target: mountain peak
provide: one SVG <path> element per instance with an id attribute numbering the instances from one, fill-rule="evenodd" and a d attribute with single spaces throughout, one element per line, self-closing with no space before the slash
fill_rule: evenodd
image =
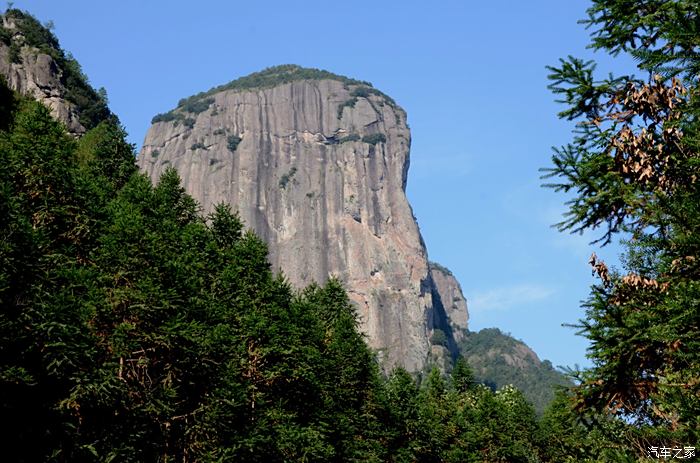
<path id="1" fill-rule="evenodd" d="M 315 68 L 307 68 L 294 64 L 284 64 L 270 67 L 264 69 L 236 79 L 227 83 L 179 100 L 176 110 L 186 108 L 215 94 L 226 91 L 250 91 L 270 88 L 298 81 L 331 80 L 341 82 L 345 87 L 355 86 L 353 93 L 357 96 L 377 95 L 382 97 L 385 101 L 393 107 L 398 107 L 391 97 L 376 89 L 369 82 L 351 78 L 328 71 Z"/>
<path id="2" fill-rule="evenodd" d="M 426 365 L 431 348 L 429 337 L 434 313 L 427 253 L 404 191 L 409 161 L 410 133 L 404 112 L 367 83 L 319 70 L 286 65 L 269 68 L 180 101 L 178 109 L 155 116 L 139 157 L 139 165 L 155 182 L 170 166 L 178 170 L 184 188 L 210 213 L 218 202 L 228 202 L 238 209 L 242 219 L 268 244 L 271 267 L 282 270 L 297 289 L 336 276 L 347 286 L 350 299 L 355 302 L 363 330 L 387 369 L 399 364 L 410 371 L 421 371 Z"/>

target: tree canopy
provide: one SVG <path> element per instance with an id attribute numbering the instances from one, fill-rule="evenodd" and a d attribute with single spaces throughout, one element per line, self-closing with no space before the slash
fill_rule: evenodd
<path id="1" fill-rule="evenodd" d="M 228 205 L 219 205 L 211 215 L 202 218 L 198 204 L 184 192 L 176 172 L 169 169 L 155 186 L 135 169 L 133 147 L 124 141 L 124 130 L 109 119 L 101 122 L 79 140 L 70 137 L 44 106 L 2 88 L 3 125 L 0 134 L 3 161 L 0 165 L 0 407 L 4 420 L 3 451 L 18 461 L 441 461 L 522 460 L 541 451 L 535 440 L 537 423 L 531 408 L 513 389 L 499 392 L 477 387 L 466 364 L 459 362 L 450 381 L 436 369 L 422 382 L 399 368 L 386 381 L 359 331 L 356 312 L 340 282 L 334 279 L 298 292 L 270 271 L 265 244 L 245 227 Z"/>
<path id="2" fill-rule="evenodd" d="M 572 196 L 561 230 L 574 231 L 602 229 L 601 243 L 622 237 L 626 250 L 622 258 L 624 270 L 611 269 L 594 255 L 589 260 L 600 281 L 585 304 L 587 317 L 579 322 L 580 333 L 590 340 L 589 356 L 594 366 L 582 373 L 574 398 L 578 412 L 608 412 L 636 423 L 633 441 L 642 449 L 642 442 L 690 444 L 698 441 L 700 401 L 700 315 L 700 191 L 697 177 L 700 172 L 699 137 L 700 4 L 687 0 L 660 0 L 637 2 L 618 0 L 594 0 L 584 23 L 591 29 L 592 47 L 615 56 L 629 53 L 637 62 L 637 73 L 599 78 L 595 72 L 595 63 L 569 57 L 550 69 L 551 88 L 566 107 L 559 116 L 577 123 L 572 142 L 556 150 L 545 176 L 552 179 L 551 187 Z"/>
<path id="3" fill-rule="evenodd" d="M 590 261 L 601 282 L 593 287 L 579 330 L 591 340 L 593 367 L 578 374 L 576 388 L 561 388 L 539 418 L 510 370 L 502 368 L 502 384 L 483 386 L 478 356 L 458 358 L 451 371 L 408 372 L 398 367 L 384 376 L 358 328 L 358 317 L 339 279 L 297 290 L 271 271 L 265 244 L 245 226 L 230 205 L 220 204 L 206 218 L 171 168 L 155 186 L 135 169 L 134 149 L 104 100 L 85 92 L 95 111 L 86 111 L 88 132 L 78 139 L 71 137 L 42 104 L 18 95 L 0 83 L 0 396 L 3 453 L 20 462 L 44 461 L 483 462 L 635 461 L 648 445 L 681 446 L 697 443 L 700 407 L 698 350 L 699 145 L 698 117 L 699 21 L 697 2 L 596 0 L 588 11 L 593 46 L 612 54 L 629 53 L 638 61 L 638 75 L 596 79 L 594 63 L 570 58 L 551 68 L 552 89 L 567 106 L 560 116 L 578 123 L 571 143 L 556 150 L 546 175 L 555 189 L 573 195 L 561 230 L 602 229 L 602 242 L 625 238 L 624 271 L 611 269 L 594 255 Z M 35 46 L 43 40 L 56 50 L 57 40 L 26 13 L 9 11 Z M 239 85 L 295 78 L 328 78 L 324 72 L 283 66 Z M 500 332 L 467 335 L 473 351 L 491 352 L 499 343 L 514 348 Z M 191 113 L 206 109 L 211 102 L 197 98 L 183 102 Z M 364 83 L 352 82 L 357 98 L 375 93 Z M 84 76 L 71 69 L 80 86 L 89 87 Z M 0 28 L 0 41 L 13 39 Z"/>

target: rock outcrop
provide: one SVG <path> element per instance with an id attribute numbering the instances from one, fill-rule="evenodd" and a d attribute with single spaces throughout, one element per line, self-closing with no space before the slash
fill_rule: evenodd
<path id="1" fill-rule="evenodd" d="M 443 309 L 433 304 L 433 283 L 425 246 L 405 194 L 409 159 L 410 135 L 404 111 L 390 98 L 363 82 L 291 65 L 272 68 L 182 101 L 177 109 L 155 117 L 138 158 L 139 167 L 155 181 L 170 166 L 178 170 L 186 191 L 196 198 L 207 213 L 219 202 L 230 202 L 249 226 L 268 243 L 272 268 L 282 270 L 294 286 L 302 287 L 314 281 L 323 283 L 331 274 L 340 277 L 358 308 L 362 328 L 371 347 L 377 350 L 385 366 L 400 364 L 413 372 L 424 368 L 430 356 L 430 334 L 441 317 L 435 313 Z"/>
<path id="2" fill-rule="evenodd" d="M 61 50 L 57 40 L 50 30 L 30 15 L 15 9 L 10 9 L 4 15 L 0 15 L 0 74 L 10 89 L 31 97 L 47 106 L 55 118 L 64 124 L 71 134 L 79 136 L 102 121 L 110 118 L 117 120 L 107 106 L 105 98 L 91 87 L 76 61 Z"/>
<path id="3" fill-rule="evenodd" d="M 10 47 L 0 44 L 0 75 L 4 76 L 9 88 L 39 101 L 48 107 L 54 117 L 65 125 L 69 132 L 76 134 L 81 134 L 85 132 L 85 128 L 80 124 L 75 105 L 65 100 L 64 96 L 65 92 L 57 76 L 55 63 L 49 55 L 37 53 L 33 53 L 25 47 L 21 52 L 21 63 L 14 63 L 10 61 Z"/>
<path id="4" fill-rule="evenodd" d="M 450 270 L 439 264 L 434 262 L 430 262 L 430 267 L 435 290 L 436 290 L 445 311 L 446 321 L 450 328 L 454 339 L 458 343 L 463 339 L 468 328 L 468 324 L 469 316 L 467 302 L 463 294 L 461 286 Z"/>

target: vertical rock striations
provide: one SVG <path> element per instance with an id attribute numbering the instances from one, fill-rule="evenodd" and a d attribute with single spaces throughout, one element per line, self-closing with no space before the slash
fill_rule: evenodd
<path id="1" fill-rule="evenodd" d="M 385 366 L 400 364 L 413 371 L 421 370 L 429 359 L 430 345 L 428 337 L 433 327 L 433 286 L 425 247 L 405 194 L 409 158 L 410 136 L 405 112 L 388 97 L 365 83 L 320 71 L 289 65 L 272 68 L 181 101 L 177 109 L 155 117 L 138 159 L 139 167 L 156 181 L 168 166 L 176 168 L 186 189 L 208 213 L 218 202 L 230 202 L 247 224 L 268 243 L 272 268 L 283 270 L 293 285 L 301 287 L 314 281 L 323 282 L 332 274 L 341 278 L 358 307 L 362 327 L 371 346 L 379 352 Z"/>

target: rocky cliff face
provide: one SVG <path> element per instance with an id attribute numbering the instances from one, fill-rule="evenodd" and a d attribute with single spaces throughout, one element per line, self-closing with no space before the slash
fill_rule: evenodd
<path id="1" fill-rule="evenodd" d="M 458 343 L 464 339 L 465 333 L 468 329 L 468 324 L 469 316 L 467 302 L 463 294 L 460 284 L 450 270 L 439 264 L 431 262 L 430 267 L 434 286 L 444 310 L 447 325 L 449 325 L 454 340 Z"/>
<path id="2" fill-rule="evenodd" d="M 295 286 L 302 287 L 313 281 L 323 282 L 332 274 L 341 278 L 358 307 L 362 326 L 372 348 L 377 349 L 386 366 L 400 364 L 413 371 L 423 368 L 430 357 L 430 334 L 442 308 L 433 304 L 433 282 L 424 244 L 405 194 L 409 158 L 410 136 L 405 112 L 387 97 L 365 83 L 318 71 L 283 65 L 185 100 L 172 112 L 157 116 L 146 137 L 137 163 L 155 181 L 169 166 L 178 170 L 186 190 L 200 202 L 207 213 L 219 202 L 230 202 L 244 220 L 269 244 L 270 260 L 274 269 L 281 269 Z"/>
<path id="3" fill-rule="evenodd" d="M 40 101 L 48 107 L 55 118 L 65 124 L 69 132 L 76 134 L 81 134 L 85 132 L 85 127 L 80 123 L 75 106 L 64 99 L 65 91 L 58 78 L 57 67 L 54 61 L 48 54 L 34 53 L 26 47 L 20 51 L 20 62 L 14 63 L 10 60 L 10 47 L 0 44 L 0 75 L 4 76 L 9 88 Z"/>
<path id="4" fill-rule="evenodd" d="M 24 95 L 29 96 L 46 105 L 54 117 L 65 125 L 68 131 L 74 135 L 79 136 L 102 121 L 114 117 L 107 106 L 105 98 L 91 87 L 76 61 L 62 51 L 57 40 L 50 30 L 31 16 L 19 10 L 10 9 L 4 15 L 0 15 L 0 75 L 11 89 Z"/>

